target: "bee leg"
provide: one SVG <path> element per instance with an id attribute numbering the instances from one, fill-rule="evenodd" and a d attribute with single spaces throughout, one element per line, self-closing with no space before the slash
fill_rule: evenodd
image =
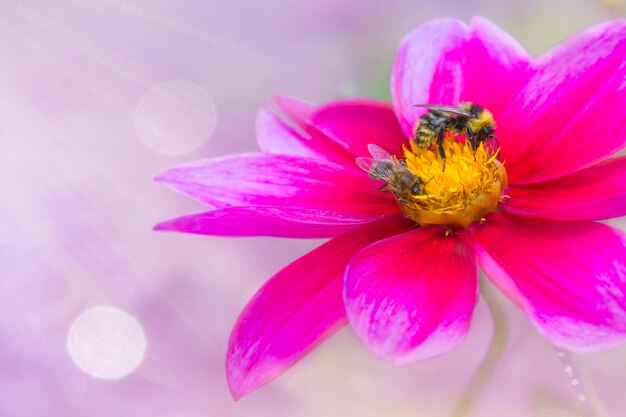
<path id="1" fill-rule="evenodd" d="M 445 134 L 445 129 L 444 127 L 440 127 L 437 132 L 437 136 L 436 143 L 439 153 L 443 161 L 443 167 L 442 171 L 445 171 L 446 163 L 446 158 L 445 151 L 443 145 L 444 138 Z"/>
<path id="2" fill-rule="evenodd" d="M 378 191 L 381 192 L 385 192 L 387 191 L 386 186 L 387 188 L 388 183 L 384 183 L 379 189 Z"/>
<path id="3" fill-rule="evenodd" d="M 400 203 L 404 204 L 408 204 L 409 202 L 409 200 L 399 194 L 398 192 L 394 191 L 392 192 L 394 196 Z"/>
<path id="4" fill-rule="evenodd" d="M 490 137 L 489 141 L 493 143 L 491 144 L 495 143 L 495 149 L 498 150 L 496 149 L 500 148 L 499 141 L 496 136 L 490 136 Z M 493 146 L 491 147 L 492 151 L 494 150 Z M 492 152 L 491 152 L 492 154 L 494 153 Z"/>
<path id="5" fill-rule="evenodd" d="M 476 160 L 476 156 L 477 146 L 478 145 L 476 136 L 475 134 L 469 125 L 466 128 L 467 136 L 470 143 L 471 144 L 474 155 L 474 160 Z"/>

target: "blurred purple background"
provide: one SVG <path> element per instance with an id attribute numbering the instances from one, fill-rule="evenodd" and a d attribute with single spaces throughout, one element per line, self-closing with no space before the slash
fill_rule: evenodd
<path id="1" fill-rule="evenodd" d="M 201 205 L 152 183 L 152 176 L 173 164 L 222 154 L 255 150 L 254 113 L 278 92 L 316 102 L 357 95 L 388 98 L 388 74 L 399 38 L 413 26 L 435 17 L 485 15 L 519 39 L 533 54 L 539 54 L 576 31 L 600 21 L 623 16 L 626 4 L 619 0 L 435 1 L 320 0 L 313 2 L 280 0 L 196 1 L 0 1 L 0 385 L 0 417 L 148 416 L 153 417 L 308 416 L 523 416 L 546 417 L 625 415 L 626 346 L 598 354 L 563 357 L 536 333 L 524 316 L 487 285 L 497 330 L 493 345 L 494 321 L 481 301 L 469 339 L 457 350 L 441 358 L 399 369 L 375 359 L 346 328 L 279 379 L 235 404 L 228 394 L 223 361 L 230 330 L 242 306 L 267 277 L 320 242 L 260 238 L 228 239 L 152 232 L 152 226 L 160 220 L 204 209 Z"/>

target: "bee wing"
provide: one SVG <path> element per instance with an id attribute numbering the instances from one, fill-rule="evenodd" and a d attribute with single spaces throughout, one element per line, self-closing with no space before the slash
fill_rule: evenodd
<path id="1" fill-rule="evenodd" d="M 386 166 L 374 165 L 370 170 L 369 172 L 370 178 L 374 179 L 381 180 L 389 181 L 393 174 L 393 171 L 387 167 Z"/>
<path id="2" fill-rule="evenodd" d="M 382 164 L 377 160 L 372 158 L 364 157 L 359 157 L 355 159 L 355 161 L 357 166 L 369 174 L 370 178 L 378 180 L 383 180 L 387 181 L 392 177 L 393 172 L 388 164 Z"/>
<path id="3" fill-rule="evenodd" d="M 366 157 L 357 157 L 355 160 L 356 165 L 361 169 L 366 172 L 369 173 L 373 165 L 375 164 L 376 160 L 372 158 Z"/>
<path id="4" fill-rule="evenodd" d="M 452 106 L 441 105 L 431 104 L 416 104 L 415 107 L 425 108 L 438 111 L 456 114 L 465 116 L 472 117 L 471 113 L 458 107 Z"/>
<path id="5" fill-rule="evenodd" d="M 375 144 L 368 144 L 368 149 L 373 158 L 377 160 L 381 160 L 388 159 L 392 158 L 392 155 L 387 151 L 381 147 Z"/>

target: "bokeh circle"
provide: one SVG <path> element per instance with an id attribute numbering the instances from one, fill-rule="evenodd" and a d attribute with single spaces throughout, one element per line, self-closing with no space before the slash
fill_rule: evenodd
<path id="1" fill-rule="evenodd" d="M 203 88 L 191 82 L 177 80 L 158 84 L 146 92 L 140 100 L 135 111 L 134 118 L 135 129 L 144 144 L 156 152 L 166 155 L 182 155 L 193 151 L 200 147 L 212 134 L 217 123 L 216 109 L 212 99 Z"/>
<path id="2" fill-rule="evenodd" d="M 84 312 L 75 320 L 70 329 L 67 340 L 69 353 L 72 359 L 81 370 L 96 378 L 107 379 L 120 379 L 132 373 L 143 361 L 147 347 L 147 342 L 144 330 L 138 320 L 129 313 L 112 306 L 97 306 Z"/>

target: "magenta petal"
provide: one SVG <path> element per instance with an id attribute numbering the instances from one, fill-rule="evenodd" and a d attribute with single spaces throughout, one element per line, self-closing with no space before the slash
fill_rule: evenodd
<path id="1" fill-rule="evenodd" d="M 505 112 L 508 100 L 518 94 L 520 88 L 526 81 L 530 74 L 531 59 L 527 52 L 511 36 L 489 21 L 481 17 L 474 17 L 471 22 L 470 33 L 464 48 L 465 62 L 463 66 L 464 76 L 464 87 L 461 97 L 461 101 L 469 101 L 480 105 L 488 109 L 492 112 L 497 123 L 499 142 L 503 148 L 502 152 L 506 154 L 514 151 L 514 145 L 507 141 L 507 137 L 500 134 L 501 128 L 509 123 Z"/>
<path id="2" fill-rule="evenodd" d="M 263 108 L 257 113 L 256 124 L 256 134 L 260 150 L 266 153 L 280 154 L 320 159 L 336 162 L 343 165 L 354 166 L 354 157 L 342 147 L 331 139 L 323 135 L 310 136 L 304 132 L 299 131 L 295 128 L 290 126 L 275 114 L 269 110 Z"/>
<path id="3" fill-rule="evenodd" d="M 303 129 L 305 129 L 309 122 L 310 115 L 315 110 L 315 106 L 309 102 L 303 101 L 293 97 L 277 95 L 273 97 L 276 105 L 282 113 L 286 115 L 293 123 Z"/>
<path id="4" fill-rule="evenodd" d="M 154 230 L 172 231 L 219 236 L 266 236 L 300 238 L 323 238 L 337 236 L 362 225 L 381 218 L 375 215 L 334 212 L 323 210 L 296 208 L 260 206 L 241 206 L 237 207 L 228 207 L 202 213 L 183 216 L 160 223 L 156 226 Z"/>
<path id="5" fill-rule="evenodd" d="M 156 177 L 156 180 L 205 203 L 219 208 L 231 206 L 249 206 L 258 205 L 292 207 L 376 215 L 398 213 L 398 208 L 391 196 L 377 191 L 377 184 L 372 181 L 362 172 L 325 161 L 284 155 L 258 154 L 243 154 L 199 161 L 177 166 Z"/>
<path id="6" fill-rule="evenodd" d="M 565 223 L 499 213 L 488 217 L 486 223 L 472 230 L 483 249 L 479 249 L 479 260 L 488 277 L 520 306 L 528 314 L 539 331 L 557 346 L 574 351 L 592 351 L 610 347 L 626 340 L 626 235 L 605 225 L 592 222 L 575 222 Z"/>
<path id="7" fill-rule="evenodd" d="M 367 225 L 330 241 L 292 263 L 269 280 L 250 301 L 241 314 L 232 332 L 227 355 L 227 371 L 232 397 L 239 398 L 267 383 L 282 373 L 323 340 L 345 324 L 345 312 L 341 296 L 344 270 L 349 260 L 356 251 L 376 241 L 398 233 L 403 233 L 414 226 L 399 216 Z"/>
<path id="8" fill-rule="evenodd" d="M 405 36 L 400 45 L 392 72 L 391 89 L 394 105 L 402 127 L 406 135 L 411 135 L 417 119 L 425 110 L 415 108 L 413 104 L 428 103 L 454 105 L 468 101 L 476 103 L 489 109 L 494 115 L 499 126 L 507 124 L 504 110 L 509 99 L 516 95 L 528 77 L 531 59 L 525 51 L 513 38 L 486 19 L 478 17 L 472 19 L 471 27 L 452 19 L 438 19 L 420 26 Z"/>
<path id="9" fill-rule="evenodd" d="M 349 320 L 357 335 L 380 357 L 398 364 L 405 364 L 446 353 L 461 343 L 468 331 L 474 306 L 477 300 L 477 270 L 474 248 L 467 232 L 447 236 L 445 227 L 432 226 L 419 229 L 375 243 L 358 252 L 351 260 L 346 271 L 344 290 L 344 301 Z"/>
<path id="10" fill-rule="evenodd" d="M 329 103 L 316 110 L 310 117 L 310 123 L 316 130 L 333 139 L 355 156 L 369 156 L 367 144 L 377 144 L 393 154 L 402 156 L 402 145 L 409 143 L 401 128 L 391 105 L 381 101 L 369 99 L 347 99 Z"/>
<path id="11" fill-rule="evenodd" d="M 626 147 L 626 126 L 623 109 L 626 105 L 625 83 L 626 73 L 626 21 L 613 21 L 592 27 L 574 36 L 537 59 L 534 74 L 516 99 L 509 103 L 506 119 L 507 123 L 500 132 L 507 141 L 515 142 L 516 152 L 505 155 L 510 183 L 533 183 L 559 177 L 591 165 Z"/>
<path id="12" fill-rule="evenodd" d="M 315 158 L 323 157 L 310 146 L 310 140 L 306 138 L 292 127 L 288 125 L 272 112 L 268 109 L 262 108 L 257 112 L 256 123 L 256 134 L 259 147 L 262 152 L 278 154 L 283 154 Z"/>
<path id="13" fill-rule="evenodd" d="M 415 104 L 425 103 L 446 104 L 456 104 L 460 101 L 463 84 L 463 53 L 462 48 L 469 31 L 467 26 L 461 22 L 453 19 L 444 18 L 431 21 L 420 26 L 405 35 L 399 46 L 392 72 L 391 81 L 391 90 L 394 107 L 402 128 L 407 137 L 411 137 L 415 123 L 424 110 L 415 108 Z"/>
<path id="14" fill-rule="evenodd" d="M 510 198 L 506 200 L 502 209 L 511 213 L 564 221 L 577 220 L 595 220 L 612 218 L 626 215 L 626 156 L 607 160 L 573 174 L 545 182 L 511 187 L 506 191 Z"/>

